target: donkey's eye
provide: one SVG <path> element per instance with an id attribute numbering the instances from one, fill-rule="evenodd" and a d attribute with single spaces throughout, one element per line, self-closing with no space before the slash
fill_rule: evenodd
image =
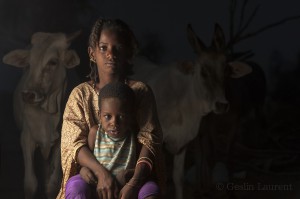
<path id="1" fill-rule="evenodd" d="M 201 72 L 201 76 L 204 78 L 207 78 L 208 76 L 208 71 L 206 69 L 202 68 Z"/>

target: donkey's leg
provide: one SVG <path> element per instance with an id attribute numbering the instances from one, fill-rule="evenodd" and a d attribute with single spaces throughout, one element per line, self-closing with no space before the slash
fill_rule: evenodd
<path id="1" fill-rule="evenodd" d="M 176 193 L 176 199 L 183 199 L 183 185 L 184 175 L 184 171 L 186 148 L 183 148 L 178 154 L 174 155 L 174 159 L 173 164 L 174 162 L 173 169 L 173 177 Z"/>
<path id="2" fill-rule="evenodd" d="M 21 145 L 23 153 L 25 171 L 24 174 L 24 189 L 25 199 L 33 199 L 36 192 L 38 184 L 37 179 L 34 172 L 34 153 L 36 146 L 34 141 L 31 136 L 29 132 L 29 131 L 24 130 L 26 131 L 22 131 L 21 136 Z"/>

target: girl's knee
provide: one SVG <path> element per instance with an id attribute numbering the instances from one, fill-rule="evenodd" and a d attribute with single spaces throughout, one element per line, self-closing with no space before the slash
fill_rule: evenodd
<path id="1" fill-rule="evenodd" d="M 66 189 L 65 191 L 66 199 L 85 199 L 89 198 L 90 192 L 90 186 L 82 179 L 80 175 L 75 175 L 68 180 L 66 184 Z"/>
<path id="2" fill-rule="evenodd" d="M 149 198 L 149 197 L 156 198 L 155 196 L 158 196 L 160 192 L 158 185 L 153 181 L 149 181 L 145 183 L 141 188 L 138 195 L 138 199 L 142 199 Z"/>

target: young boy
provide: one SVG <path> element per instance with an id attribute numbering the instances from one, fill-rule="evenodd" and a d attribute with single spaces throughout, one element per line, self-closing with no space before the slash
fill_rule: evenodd
<path id="1" fill-rule="evenodd" d="M 157 185 L 154 181 L 150 181 L 151 177 L 150 176 L 153 164 L 149 158 L 145 157 L 141 157 L 137 158 L 140 150 L 137 140 L 137 135 L 138 129 L 136 128 L 134 104 L 135 102 L 135 95 L 133 91 L 130 87 L 123 83 L 117 82 L 119 83 L 110 83 L 103 87 L 99 95 L 99 110 L 100 124 L 91 128 L 88 137 L 88 144 L 96 159 L 115 177 L 118 187 L 121 189 L 120 194 L 115 193 L 120 197 L 125 193 L 126 197 L 131 198 L 153 198 L 157 198 L 159 193 L 159 189 Z M 81 178 L 87 183 L 93 185 L 97 184 L 96 176 L 86 167 L 82 167 L 80 171 Z M 146 168 L 145 177 L 134 178 L 134 172 L 137 165 L 142 165 Z"/>

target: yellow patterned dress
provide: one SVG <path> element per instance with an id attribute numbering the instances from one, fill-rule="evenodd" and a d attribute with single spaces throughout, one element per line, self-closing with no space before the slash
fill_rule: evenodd
<path id="1" fill-rule="evenodd" d="M 65 199 L 65 185 L 68 179 L 78 173 L 79 166 L 76 160 L 79 149 L 83 146 L 88 146 L 87 141 L 89 129 L 93 126 L 99 123 L 98 112 L 99 112 L 98 103 L 98 95 L 92 86 L 87 82 L 86 82 L 79 85 L 72 90 L 66 105 L 63 117 L 63 122 L 61 134 L 61 160 L 63 175 L 61 187 L 57 199 Z M 161 150 L 162 142 L 162 133 L 160 124 L 157 115 L 155 98 L 151 89 L 144 83 L 137 81 L 129 81 L 128 85 L 133 89 L 136 95 L 137 119 L 140 129 L 137 137 L 139 142 L 147 147 L 156 157 L 155 169 L 158 182 L 162 189 L 162 192 L 164 189 L 164 181 L 165 181 L 163 169 L 164 168 Z"/>

